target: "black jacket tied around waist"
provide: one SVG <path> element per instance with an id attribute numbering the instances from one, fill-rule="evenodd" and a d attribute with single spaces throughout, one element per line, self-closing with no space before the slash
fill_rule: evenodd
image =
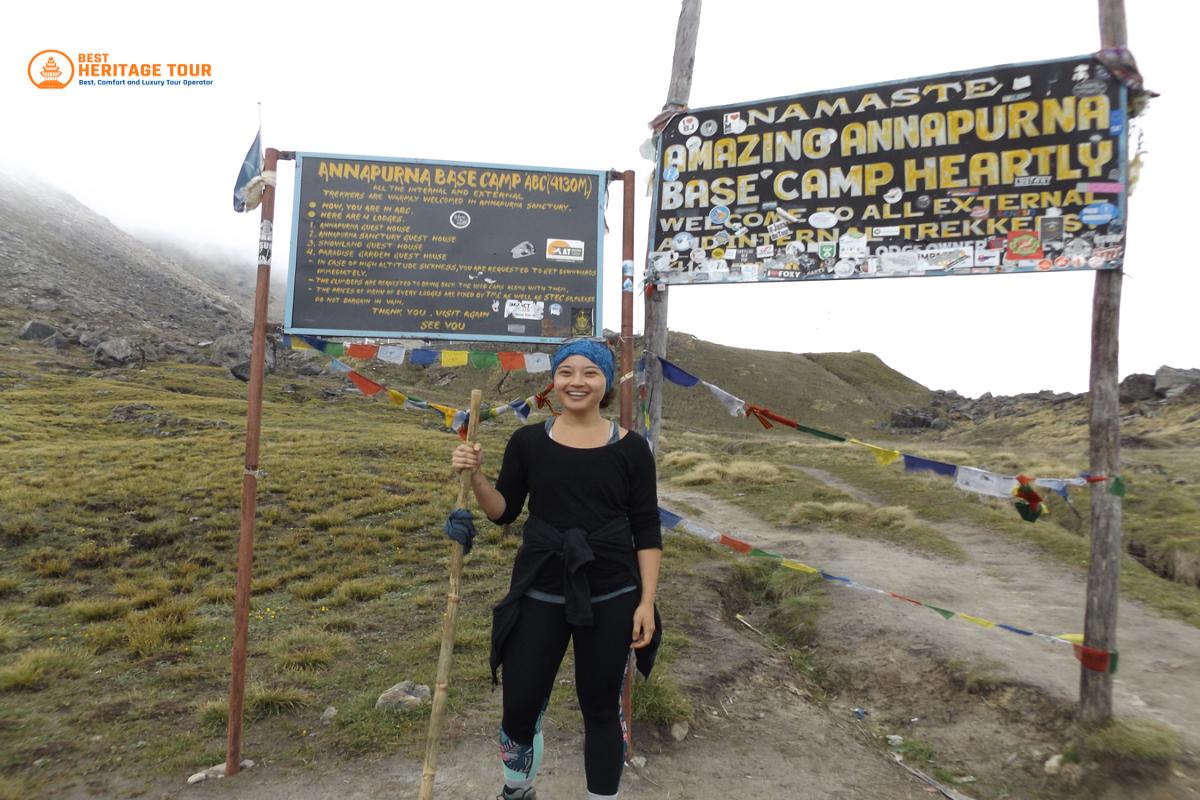
<path id="1" fill-rule="evenodd" d="M 520 600 L 527 592 L 550 557 L 558 554 L 562 559 L 566 619 L 569 624 L 581 627 L 591 627 L 593 619 L 590 587 L 585 566 L 597 560 L 605 560 L 623 564 L 629 573 L 630 583 L 636 585 L 641 596 L 641 577 L 628 520 L 622 516 L 589 533 L 577 527 L 562 531 L 531 515 L 524 525 L 522 542 L 515 559 L 509 593 L 494 607 L 490 663 L 494 685 L 497 681 L 497 672 L 502 662 L 503 645 L 514 628 L 520 613 Z M 654 611 L 655 629 L 651 643 L 635 652 L 638 671 L 647 677 L 652 669 L 661 639 L 662 625 L 656 606 Z"/>

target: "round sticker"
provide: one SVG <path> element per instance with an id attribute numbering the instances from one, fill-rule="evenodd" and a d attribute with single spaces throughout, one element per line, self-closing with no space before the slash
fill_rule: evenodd
<path id="1" fill-rule="evenodd" d="M 798 257 L 805 253 L 805 247 L 802 243 L 793 241 L 795 242 L 789 242 L 785 247 L 785 251 L 788 256 L 794 257 Z"/>
<path id="2" fill-rule="evenodd" d="M 449 220 L 451 225 L 457 229 L 464 229 L 470 225 L 471 219 L 469 213 L 463 210 L 455 210 L 450 216 Z"/>
<path id="3" fill-rule="evenodd" d="M 837 131 L 832 129 L 824 129 L 820 135 L 821 140 L 828 145 L 834 143 L 838 137 Z"/>
<path id="4" fill-rule="evenodd" d="M 838 217 L 834 213 L 826 211 L 818 211 L 809 216 L 808 222 L 811 227 L 821 229 L 826 229 L 835 227 L 838 222 Z"/>
<path id="5" fill-rule="evenodd" d="M 917 199 L 916 203 L 919 208 L 924 209 L 928 208 L 931 203 L 931 198 L 927 195 L 920 195 Z"/>
<path id="6" fill-rule="evenodd" d="M 710 119 L 701 124 L 700 129 L 700 134 L 707 137 L 716 134 L 718 128 L 718 124 L 716 120 Z"/>
<path id="7" fill-rule="evenodd" d="M 1116 206 L 1111 203 L 1102 202 L 1100 203 L 1093 203 L 1084 207 L 1080 213 L 1080 219 L 1085 225 L 1092 226 L 1096 226 L 1105 224 L 1116 218 L 1119 212 Z"/>
<path id="8" fill-rule="evenodd" d="M 1063 268 L 1068 266 L 1069 260 L 1066 256 L 1057 256 L 1054 261 L 1054 266 L 1058 268 Z"/>
<path id="9" fill-rule="evenodd" d="M 1052 261 L 1049 259 L 1041 259 L 1038 263 L 1038 269 L 1043 271 L 1047 271 L 1051 269 L 1052 265 Z"/>
<path id="10" fill-rule="evenodd" d="M 714 224 L 721 225 L 730 219 L 730 211 L 727 206 L 721 205 L 711 209 L 709 213 L 709 220 Z"/>
<path id="11" fill-rule="evenodd" d="M 741 118 L 737 118 L 730 121 L 728 125 L 729 132 L 735 134 L 739 134 L 743 132 L 747 129 L 747 121 Z"/>
<path id="12" fill-rule="evenodd" d="M 670 165 L 663 172 L 663 179 L 667 181 L 674 181 L 678 179 L 679 175 L 679 168 L 675 165 Z"/>
<path id="13" fill-rule="evenodd" d="M 1077 237 L 1071 239 L 1066 242 L 1063 248 L 1063 255 L 1071 259 L 1085 259 L 1091 255 L 1093 248 L 1092 244 L 1086 239 Z M 1082 266 L 1082 264 L 1076 264 L 1072 263 L 1073 266 Z"/>
<path id="14" fill-rule="evenodd" d="M 699 121 L 695 116 L 689 115 L 682 118 L 679 122 L 678 129 L 681 134 L 688 136 L 695 133 L 699 127 Z"/>
<path id="15" fill-rule="evenodd" d="M 848 277 L 854 274 L 856 266 L 856 262 L 851 259 L 841 259 L 836 262 L 833 269 L 835 276 L 843 278 Z"/>
<path id="16" fill-rule="evenodd" d="M 685 251 L 693 249 L 695 238 L 691 233 L 682 232 L 677 234 L 673 237 L 672 242 L 674 249 L 678 251 Z"/>
<path id="17" fill-rule="evenodd" d="M 885 201 L 889 204 L 899 202 L 903 195 L 903 191 L 898 187 L 891 187 L 883 196 Z"/>
<path id="18" fill-rule="evenodd" d="M 694 263 L 702 263 L 707 260 L 707 256 L 704 250 L 699 248 L 695 248 L 690 251 L 690 260 Z"/>
<path id="19" fill-rule="evenodd" d="M 970 217 L 977 219 L 988 217 L 989 213 L 987 206 L 981 204 L 973 207 L 969 213 Z"/>
<path id="20" fill-rule="evenodd" d="M 1105 262 L 1104 259 L 1098 256 L 1092 256 L 1087 262 L 1089 267 L 1097 269 L 1103 266 Z"/>
<path id="21" fill-rule="evenodd" d="M 695 151 L 699 149 L 702 143 L 702 141 L 699 136 L 695 136 L 693 135 L 688 138 L 685 143 L 686 149 L 689 151 Z"/>
<path id="22" fill-rule="evenodd" d="M 711 255 L 713 260 L 720 261 L 725 258 L 725 250 L 722 248 L 714 248 Z"/>

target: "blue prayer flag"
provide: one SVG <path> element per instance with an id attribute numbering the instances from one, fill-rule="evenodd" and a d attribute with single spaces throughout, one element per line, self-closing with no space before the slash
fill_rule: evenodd
<path id="1" fill-rule="evenodd" d="M 421 348 L 409 351 L 409 363 L 420 366 L 428 366 L 437 363 L 439 359 L 438 351 L 430 349 Z"/>
<path id="2" fill-rule="evenodd" d="M 660 519 L 663 526 L 671 530 L 681 523 L 683 518 L 659 506 Z"/>
<path id="3" fill-rule="evenodd" d="M 662 367 L 663 377 L 673 383 L 686 388 L 691 388 L 699 383 L 700 379 L 688 373 L 672 363 L 663 358 L 659 357 Z"/>
<path id="4" fill-rule="evenodd" d="M 352 368 L 348 365 L 335 358 L 331 358 L 329 366 L 330 373 L 343 374 L 352 372 Z"/>
<path id="5" fill-rule="evenodd" d="M 956 465 L 930 460 L 907 454 L 903 454 L 904 466 L 905 470 L 910 472 L 919 471 L 931 471 L 935 473 L 949 477 L 954 477 L 957 469 Z"/>
<path id="6" fill-rule="evenodd" d="M 262 173 L 263 157 L 261 145 L 261 129 L 260 129 L 245 157 L 234 187 L 233 206 L 235 211 L 240 213 L 247 210 L 245 202 L 245 191 L 251 180 Z"/>

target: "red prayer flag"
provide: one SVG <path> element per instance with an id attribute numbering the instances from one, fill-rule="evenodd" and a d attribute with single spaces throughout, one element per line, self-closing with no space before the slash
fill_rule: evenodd
<path id="1" fill-rule="evenodd" d="M 1109 671 L 1109 666 L 1110 654 L 1106 651 L 1077 644 L 1073 645 L 1075 656 L 1084 666 L 1090 670 L 1104 673 Z"/>
<path id="2" fill-rule="evenodd" d="M 362 359 L 371 359 L 376 357 L 379 347 L 376 345 L 357 343 L 346 346 L 345 354 L 350 357 Z"/>
<path id="3" fill-rule="evenodd" d="M 502 352 L 497 353 L 500 362 L 501 368 L 507 371 L 518 370 L 523 370 L 525 367 L 524 354 L 519 352 Z"/>
<path id="4" fill-rule="evenodd" d="M 729 536 L 722 534 L 718 542 L 744 554 L 749 554 L 752 549 L 751 545 Z"/>
<path id="5" fill-rule="evenodd" d="M 892 592 L 889 592 L 889 595 L 894 598 L 919 606 L 925 606 L 922 602 L 918 601 L 906 596 Z"/>
<path id="6" fill-rule="evenodd" d="M 352 371 L 346 375 L 364 395 L 371 396 L 383 391 L 384 387 L 380 384 L 376 383 L 356 372 Z"/>

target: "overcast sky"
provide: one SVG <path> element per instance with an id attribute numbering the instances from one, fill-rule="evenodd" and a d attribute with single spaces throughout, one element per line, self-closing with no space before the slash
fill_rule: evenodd
<path id="1" fill-rule="evenodd" d="M 231 186 L 257 126 L 257 101 L 262 101 L 264 142 L 279 149 L 593 169 L 638 170 L 636 262 L 641 277 L 649 202 L 644 186 L 652 165 L 637 154 L 649 121 L 664 103 L 679 5 L 676 0 L 414 3 L 213 2 L 181 9 L 150 2 L 69 2 L 10 5 L 0 32 L 0 94 L 6 119 L 0 168 L 31 170 L 133 233 L 155 232 L 200 247 L 238 254 L 253 271 L 258 215 L 231 211 Z M 1089 272 L 810 283 L 677 287 L 671 290 L 670 328 L 723 344 L 797 352 L 868 350 L 927 386 L 969 393 L 1087 389 L 1093 277 Z M 854 3 L 800 3 L 763 0 L 704 0 L 690 105 L 702 107 L 1015 62 L 1080 55 L 1098 49 L 1096 0 L 1009 0 L 1002 4 L 860 0 Z M 1131 209 L 1121 323 L 1121 373 L 1152 372 L 1161 364 L 1200 368 L 1200 268 L 1183 231 L 1171 229 L 1194 207 L 1178 181 L 1194 182 L 1190 146 L 1197 121 L 1184 64 L 1190 52 L 1187 26 L 1157 3 L 1130 3 L 1130 42 L 1149 87 L 1163 93 L 1140 123 L 1148 155 Z M 25 75 L 30 57 L 48 47 L 74 53 L 109 52 L 111 62 L 211 62 L 213 87 L 71 87 L 61 91 L 36 90 Z M 605 251 L 605 327 L 619 329 L 620 193 L 614 186 Z M 285 166 L 280 179 L 275 242 L 290 238 L 292 170 Z M 286 275 L 287 252 L 275 249 L 274 274 Z M 640 297 L 634 327 L 642 329 Z"/>

